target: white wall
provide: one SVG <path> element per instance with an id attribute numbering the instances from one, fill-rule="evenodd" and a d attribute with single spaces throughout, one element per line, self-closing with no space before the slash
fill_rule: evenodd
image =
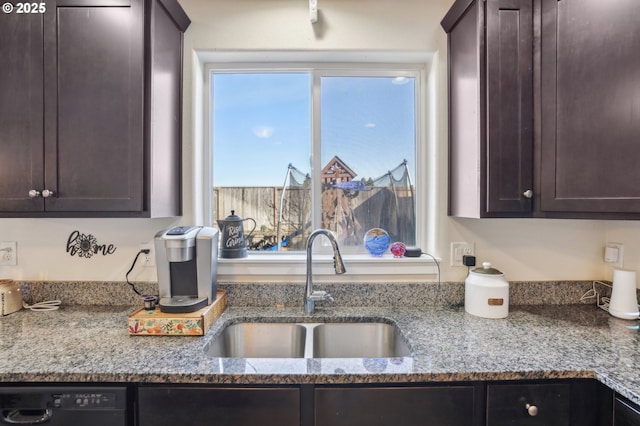
<path id="1" fill-rule="evenodd" d="M 177 219 L 0 219 L 0 241 L 17 241 L 17 266 L 0 266 L 0 278 L 8 278 L 28 280 L 108 281 L 124 281 L 126 273 L 139 249 L 139 243 L 151 243 L 156 232 L 177 223 Z M 94 255 L 90 258 L 72 256 L 66 251 L 68 237 L 76 230 L 84 234 L 92 234 L 96 239 L 98 244 L 113 244 L 116 248 L 115 253 L 108 255 Z M 155 268 L 136 268 L 129 278 L 137 280 L 156 280 Z"/>
<path id="2" fill-rule="evenodd" d="M 184 181 L 185 216 L 178 219 L 0 219 L 0 241 L 18 241 L 19 264 L 14 267 L 0 267 L 0 277 L 34 280 L 122 280 L 141 242 L 150 242 L 157 230 L 180 223 L 202 223 L 198 194 L 202 189 L 202 181 L 194 177 L 201 168 L 202 151 L 198 142 L 203 139 L 202 112 L 193 107 L 203 104 L 199 94 L 193 95 L 194 87 L 202 84 L 191 77 L 202 66 L 193 51 L 282 50 L 343 50 L 429 51 L 434 53 L 432 81 L 437 89 L 436 110 L 430 113 L 430 136 L 437 142 L 433 150 L 439 167 L 435 173 L 441 182 L 432 196 L 436 202 L 434 222 L 428 224 L 428 232 L 436 237 L 431 252 L 443 258 L 443 279 L 462 280 L 467 269 L 448 267 L 450 241 L 475 242 L 478 260 L 489 260 L 512 280 L 549 280 L 606 278 L 610 271 L 601 260 L 603 246 L 607 240 L 624 243 L 629 266 L 640 269 L 640 224 L 628 222 L 561 220 L 484 220 L 454 219 L 446 217 L 446 159 L 447 147 L 446 84 L 446 37 L 439 24 L 453 0 L 318 0 L 320 22 L 314 25 L 309 22 L 308 0 L 179 0 L 193 21 L 185 36 Z M 71 257 L 65 250 L 67 239 L 73 229 L 94 235 L 100 244 L 111 243 L 118 248 L 111 256 L 95 256 L 90 259 Z M 153 268 L 137 269 L 132 278 L 139 280 L 156 280 Z"/>
<path id="3" fill-rule="evenodd" d="M 624 268 L 638 271 L 640 275 L 640 222 L 630 221 L 608 221 L 607 228 L 606 242 L 617 242 L 623 244 L 624 256 Z M 611 280 L 611 268 L 607 268 L 607 277 Z"/>

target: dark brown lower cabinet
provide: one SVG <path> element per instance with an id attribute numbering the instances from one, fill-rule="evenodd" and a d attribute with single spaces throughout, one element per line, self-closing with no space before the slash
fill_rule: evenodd
<path id="1" fill-rule="evenodd" d="M 614 410 L 614 426 L 640 426 L 640 407 L 624 398 L 616 395 Z"/>
<path id="2" fill-rule="evenodd" d="M 518 425 L 571 426 L 571 397 L 571 384 L 544 384 L 524 385 L 520 384 L 510 385 L 488 385 L 487 390 L 487 426 Z"/>
<path id="3" fill-rule="evenodd" d="M 436 425 L 440 426 L 481 425 L 481 420 L 476 411 L 482 407 L 481 397 L 482 391 L 481 387 L 471 385 L 418 387 L 319 387 L 315 389 L 314 426 L 405 426 Z"/>
<path id="4" fill-rule="evenodd" d="M 295 387 L 279 388 L 233 387 L 221 387 L 139 386 L 138 391 L 138 426 L 245 426 L 251 425 L 270 426 L 298 426 L 300 422 L 300 389 Z"/>
<path id="5" fill-rule="evenodd" d="M 487 385 L 487 399 L 486 426 L 500 426 L 504 425 L 517 426 L 571 426 L 575 425 L 584 426 L 612 426 L 612 409 L 613 392 L 604 385 L 594 380 L 584 380 L 579 379 L 553 382 L 523 383 L 516 382 L 510 383 L 491 383 Z"/>
<path id="6" fill-rule="evenodd" d="M 138 385 L 136 407 L 137 426 L 245 426 L 249 425 L 274 426 L 533 426 L 621 426 L 640 425 L 640 409 L 622 398 L 617 399 L 614 424 L 614 392 L 603 384 L 591 379 L 569 380 L 511 381 L 399 384 L 393 385 L 373 384 L 261 386 L 221 385 Z"/>

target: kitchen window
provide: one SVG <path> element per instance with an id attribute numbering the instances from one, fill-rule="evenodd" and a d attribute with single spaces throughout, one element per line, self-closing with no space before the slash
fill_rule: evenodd
<path id="1" fill-rule="evenodd" d="M 381 228 L 388 232 L 391 242 L 400 241 L 409 246 L 425 246 L 420 233 L 425 213 L 420 202 L 426 191 L 421 178 L 424 174 L 426 150 L 421 142 L 423 70 L 418 66 L 343 64 L 286 65 L 277 67 L 244 64 L 240 66 L 209 66 L 209 117 L 211 164 L 211 207 L 212 223 L 234 212 L 243 218 L 249 256 L 254 262 L 266 257 L 273 266 L 276 256 L 302 255 L 307 237 L 314 228 L 330 229 L 338 239 L 342 253 L 353 258 L 370 258 L 362 242 L 368 229 Z"/>

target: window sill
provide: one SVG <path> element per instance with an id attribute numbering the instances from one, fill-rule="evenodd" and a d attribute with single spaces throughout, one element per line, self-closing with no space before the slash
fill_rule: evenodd
<path id="1" fill-rule="evenodd" d="M 333 256 L 326 254 L 313 254 L 313 271 L 314 280 L 328 282 L 396 282 L 421 281 L 438 279 L 438 268 L 433 259 L 428 256 L 422 256 L 418 258 L 395 258 L 390 254 L 380 257 L 374 257 L 362 254 L 347 254 L 342 256 L 347 272 L 342 275 L 335 275 L 333 267 Z M 252 254 L 247 257 L 239 259 L 218 259 L 218 267 L 217 274 L 219 282 L 283 282 L 304 280 L 306 273 L 306 254 Z"/>

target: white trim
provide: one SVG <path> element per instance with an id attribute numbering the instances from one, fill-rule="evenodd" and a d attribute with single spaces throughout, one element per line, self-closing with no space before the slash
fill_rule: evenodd
<path id="1" fill-rule="evenodd" d="M 203 65 L 214 64 L 218 65 L 232 63 L 263 63 L 272 65 L 276 63 L 349 63 L 360 64 L 364 63 L 381 64 L 406 64 L 410 63 L 421 64 L 430 64 L 435 56 L 432 52 L 418 51 L 351 50 L 328 51 L 324 50 L 263 50 L 259 51 L 249 50 L 215 50 L 199 49 L 195 51 Z"/>
<path id="2" fill-rule="evenodd" d="M 423 256 L 419 258 L 394 258 L 389 254 L 382 257 L 374 257 L 367 255 L 353 255 L 343 256 L 344 261 L 347 272 L 343 275 L 335 275 L 333 268 L 333 255 L 321 254 L 314 254 L 313 259 L 313 278 L 322 281 L 347 282 L 361 281 L 368 282 L 411 281 L 424 281 L 437 279 L 437 267 L 433 259 Z M 220 282 L 295 282 L 299 281 L 303 282 L 306 274 L 306 254 L 302 252 L 294 254 L 253 254 L 248 257 L 240 259 L 219 259 L 217 275 Z"/>

